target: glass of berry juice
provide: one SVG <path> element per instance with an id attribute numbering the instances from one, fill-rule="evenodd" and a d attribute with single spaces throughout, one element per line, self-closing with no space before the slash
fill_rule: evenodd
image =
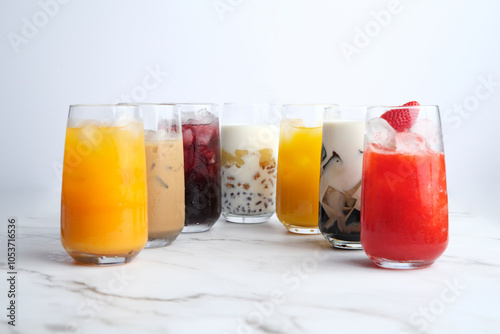
<path id="1" fill-rule="evenodd" d="M 221 180 L 220 157 L 220 137 L 219 122 L 216 104 L 177 104 L 177 108 L 181 112 L 184 156 L 185 202 L 185 220 L 183 233 L 208 231 L 216 222 L 219 218 L 221 213 Z"/>
<path id="2" fill-rule="evenodd" d="M 428 267 L 445 251 L 448 243 L 448 206 L 444 152 L 439 110 L 437 106 L 421 106 L 416 102 L 411 102 L 399 107 L 370 107 L 367 112 L 363 160 L 361 209 L 361 242 L 364 250 L 371 260 L 380 267 L 394 269 L 414 269 Z"/>

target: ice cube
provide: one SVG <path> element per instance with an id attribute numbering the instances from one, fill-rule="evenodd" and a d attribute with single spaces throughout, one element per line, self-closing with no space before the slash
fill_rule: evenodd
<path id="1" fill-rule="evenodd" d="M 192 145 L 194 137 L 192 129 L 185 127 L 183 129 L 183 138 L 184 146 L 188 146 Z"/>
<path id="2" fill-rule="evenodd" d="M 217 119 L 218 118 L 206 109 L 202 109 L 198 111 L 197 115 L 199 124 L 208 125 L 214 123 Z"/>
<path id="3" fill-rule="evenodd" d="M 425 138 L 418 134 L 413 133 L 409 132 L 401 132 L 396 134 L 395 138 L 396 146 L 396 151 L 403 153 L 417 153 L 427 149 L 427 146 Z"/>
<path id="4" fill-rule="evenodd" d="M 119 110 L 118 109 L 115 113 L 115 117 L 111 123 L 110 126 L 115 127 L 124 127 L 131 123 L 135 121 L 133 117 L 127 112 Z"/>
<path id="5" fill-rule="evenodd" d="M 125 131 L 133 138 L 137 139 L 145 134 L 144 133 L 143 125 L 132 121 L 133 122 L 130 122 L 124 126 L 120 128 L 120 131 Z"/>
<path id="6" fill-rule="evenodd" d="M 381 148 L 393 150 L 396 148 L 396 142 L 395 138 L 397 133 L 395 129 L 385 120 L 381 118 L 373 118 L 367 122 L 366 127 L 366 139 L 367 143 L 373 144 Z"/>
<path id="7" fill-rule="evenodd" d="M 411 132 L 419 135 L 426 139 L 427 147 L 435 151 L 442 151 L 443 147 L 442 137 L 440 129 L 438 125 L 434 122 L 428 119 L 418 119 L 415 123 L 410 130 Z"/>
<path id="8" fill-rule="evenodd" d="M 182 124 L 196 124 L 196 117 L 194 112 L 190 111 L 184 111 L 183 113 L 182 111 L 181 118 Z"/>
<path id="9" fill-rule="evenodd" d="M 103 140 L 103 130 L 97 124 L 90 122 L 86 122 L 81 128 L 81 135 L 80 140 L 86 141 L 90 141 L 92 144 L 97 145 Z"/>
<path id="10" fill-rule="evenodd" d="M 301 119 L 288 119 L 284 121 L 287 125 L 298 128 L 301 127 L 305 127 L 304 121 Z"/>
<path id="11" fill-rule="evenodd" d="M 156 138 L 158 141 L 162 141 L 173 140 L 177 138 L 176 134 L 171 132 L 164 129 L 159 129 L 161 130 L 156 131 Z"/>
<path id="12" fill-rule="evenodd" d="M 152 130 L 146 130 L 144 131 L 145 141 L 155 141 L 156 139 L 156 131 Z"/>
<path id="13" fill-rule="evenodd" d="M 209 125 L 213 123 L 217 120 L 217 117 L 211 113 L 211 112 L 204 108 L 202 109 L 195 111 L 197 112 L 191 111 L 186 111 L 182 113 L 182 123 L 184 124 L 205 125 Z"/>
<path id="14" fill-rule="evenodd" d="M 210 141 L 215 134 L 215 128 L 209 126 L 203 125 L 205 126 L 197 126 L 196 132 L 197 138 L 197 142 L 202 145 L 208 146 L 210 142 Z"/>

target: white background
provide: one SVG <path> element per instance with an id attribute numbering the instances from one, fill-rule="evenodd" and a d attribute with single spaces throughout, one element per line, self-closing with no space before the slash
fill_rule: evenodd
<path id="1" fill-rule="evenodd" d="M 499 152 L 498 145 L 500 94 L 500 1 L 397 1 L 391 6 L 391 1 L 261 0 L 147 0 L 143 1 L 51 0 L 1 0 L 0 5 L 0 46 L 1 148 L 0 181 L 2 198 L 13 192 L 45 193 L 59 191 L 68 105 L 79 103 L 109 103 L 128 100 L 159 102 L 244 102 L 374 104 L 397 105 L 416 99 L 422 104 L 438 104 L 442 110 L 451 211 L 495 218 L 494 210 L 499 198 Z M 349 55 L 341 50 L 348 45 L 356 52 Z M 3 214 L 17 214 L 0 204 Z M 60 209 L 55 206 L 49 209 L 55 212 Z"/>

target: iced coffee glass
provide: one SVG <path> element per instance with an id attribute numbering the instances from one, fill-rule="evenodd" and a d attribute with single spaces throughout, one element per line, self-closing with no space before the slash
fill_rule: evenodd
<path id="1" fill-rule="evenodd" d="M 326 105 L 283 105 L 279 143 L 276 202 L 276 214 L 281 223 L 291 232 L 301 234 L 319 234 L 318 223 L 319 184 L 320 175 L 321 145 L 323 114 Z"/>
<path id="2" fill-rule="evenodd" d="M 222 214 L 228 222 L 239 223 L 264 223 L 275 213 L 275 201 L 276 175 L 280 111 L 278 107 L 268 104 L 249 104 L 225 103 L 221 119 L 222 123 L 221 131 L 222 161 Z"/>
<path id="3" fill-rule="evenodd" d="M 220 157 L 220 138 L 219 121 L 216 104 L 177 104 L 177 108 L 181 113 L 184 150 L 185 206 L 185 221 L 183 233 L 208 231 L 219 219 L 221 212 L 221 180 Z"/>
<path id="4" fill-rule="evenodd" d="M 77 261 L 85 264 L 102 265 L 120 264 L 129 262 L 145 247 L 148 238 L 147 217 L 146 171 L 143 124 L 140 111 L 137 106 L 95 105 L 71 105 L 69 112 L 66 135 L 63 169 L 61 208 L 61 242 L 66 251 Z"/>
<path id="5" fill-rule="evenodd" d="M 361 187 L 363 152 L 366 107 L 360 106 L 333 106 L 325 109 L 322 140 L 319 197 L 319 228 L 323 236 L 336 248 L 361 249 L 360 237 Z"/>
<path id="6" fill-rule="evenodd" d="M 184 226 L 185 213 L 184 196 L 184 171 L 183 146 L 180 114 L 174 104 L 140 104 L 139 106 L 143 114 L 144 120 L 148 199 L 148 242 L 145 248 L 151 248 L 167 246 L 174 241 L 181 232 Z"/>

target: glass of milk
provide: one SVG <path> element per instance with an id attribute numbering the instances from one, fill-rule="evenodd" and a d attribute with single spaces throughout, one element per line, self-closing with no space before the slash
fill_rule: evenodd
<path id="1" fill-rule="evenodd" d="M 363 106 L 333 106 L 325 109 L 323 126 L 320 174 L 319 213 L 319 228 L 323 236 L 336 248 L 353 249 L 361 249 L 360 236 L 360 222 L 361 186 L 365 122 L 364 121 L 367 108 Z"/>
<path id="2" fill-rule="evenodd" d="M 264 223 L 275 213 L 276 174 L 280 116 L 280 109 L 277 105 L 265 104 L 255 104 L 225 103 L 221 118 L 221 142 L 222 152 L 221 156 L 222 176 L 222 214 L 227 222 L 238 223 Z"/>

